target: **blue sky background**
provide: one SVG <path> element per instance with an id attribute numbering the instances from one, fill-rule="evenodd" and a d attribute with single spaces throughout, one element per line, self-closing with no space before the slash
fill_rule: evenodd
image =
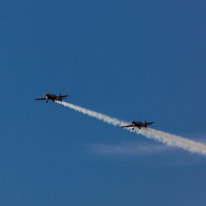
<path id="1" fill-rule="evenodd" d="M 206 134 L 205 120 L 206 112 L 205 108 L 206 102 L 205 92 L 206 84 L 205 58 L 206 52 L 205 1 L 178 0 L 168 1 L 159 0 L 155 1 L 109 0 L 102 1 L 30 0 L 9 0 L 0 2 L 0 57 L 1 114 L 0 163 L 0 204 L 6 206 L 20 205 L 41 206 L 71 205 L 75 206 L 86 205 L 90 206 L 119 205 L 179 205 L 183 206 L 204 205 L 206 200 L 205 187 L 206 158 L 182 150 L 168 147 L 104 123 L 53 103 L 35 102 L 34 98 L 41 97 L 45 93 L 68 94 L 72 96 L 66 101 L 127 121 L 140 120 L 156 121 L 153 128 L 184 136 L 199 141 L 205 142 Z"/>

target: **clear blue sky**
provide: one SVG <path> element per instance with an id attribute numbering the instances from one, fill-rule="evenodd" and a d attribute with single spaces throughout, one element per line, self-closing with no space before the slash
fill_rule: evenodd
<path id="1" fill-rule="evenodd" d="M 0 166 L 0 204 L 4 206 L 46 206 L 64 206 L 69 205 L 76 206 L 135 205 L 200 206 L 205 205 L 206 199 L 205 186 L 206 188 L 206 158 L 182 150 L 168 147 L 104 123 L 53 103 L 35 102 L 33 98 L 42 97 L 44 93 L 68 94 L 72 96 L 67 101 L 126 121 L 141 120 L 155 121 L 153 128 L 184 136 L 199 141 L 205 142 L 206 134 L 205 120 L 206 112 L 205 108 L 206 102 L 205 90 L 206 86 L 206 39 L 205 14 L 206 6 L 205 1 L 177 0 L 170 1 L 156 0 L 141 1 L 127 0 L 84 1 L 50 0 L 7 0 L 0 2 L 0 60 L 1 111 Z"/>

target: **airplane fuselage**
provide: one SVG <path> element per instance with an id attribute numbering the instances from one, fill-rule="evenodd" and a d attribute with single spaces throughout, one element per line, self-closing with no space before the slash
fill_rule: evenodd
<path id="1" fill-rule="evenodd" d="M 51 101 L 57 100 L 57 96 L 52 94 L 46 94 L 45 97 L 46 95 L 46 100 L 53 100 Z"/>
<path id="2" fill-rule="evenodd" d="M 151 125 L 155 122 L 148 122 L 144 121 L 146 122 L 135 121 L 131 122 L 131 125 L 120 126 L 124 128 L 127 127 L 132 127 L 133 131 L 135 127 L 138 127 L 139 129 L 143 128 L 147 128 L 147 126 Z"/>
<path id="3" fill-rule="evenodd" d="M 144 121 L 146 122 L 134 121 L 132 122 L 133 128 L 134 130 L 134 127 L 138 127 L 139 129 L 143 128 L 147 128 L 148 125 L 151 125 L 155 122 L 148 122 Z"/>
<path id="4" fill-rule="evenodd" d="M 43 98 L 37 98 L 34 100 L 46 100 L 46 102 L 47 104 L 49 100 L 53 101 L 54 103 L 55 100 L 62 101 L 63 99 L 67 99 L 65 98 L 69 96 L 67 95 L 60 95 L 58 96 L 54 94 L 45 94 L 45 97 Z"/>

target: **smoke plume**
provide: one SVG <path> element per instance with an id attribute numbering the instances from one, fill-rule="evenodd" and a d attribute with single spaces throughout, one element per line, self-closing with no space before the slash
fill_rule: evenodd
<path id="1" fill-rule="evenodd" d="M 148 128 L 143 128 L 140 130 L 131 130 L 130 128 L 126 128 L 126 130 L 139 134 L 146 137 L 150 139 L 153 139 L 159 142 L 161 142 L 169 146 L 179 147 L 192 153 L 197 153 L 202 155 L 206 155 L 206 146 L 205 144 L 190 140 L 189 139 L 174 135 L 164 132 Z M 110 117 L 107 115 L 102 114 L 73 104 L 65 102 L 57 101 L 55 101 L 56 103 L 61 104 L 66 107 L 68 107 L 72 109 L 82 113 L 100 120 L 106 123 L 110 124 L 114 126 L 121 126 L 129 123 L 126 123 L 128 122 L 118 120 L 118 119 Z"/>

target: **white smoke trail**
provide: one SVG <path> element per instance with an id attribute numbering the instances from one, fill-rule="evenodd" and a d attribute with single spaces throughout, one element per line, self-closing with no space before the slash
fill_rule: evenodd
<path id="1" fill-rule="evenodd" d="M 173 146 L 181 148 L 188 151 L 192 153 L 197 153 L 202 155 L 206 155 L 206 145 L 201 143 L 196 142 L 182 137 L 174 135 L 164 132 L 152 129 L 143 128 L 140 130 L 132 130 L 128 128 L 127 129 L 128 131 L 137 133 L 138 134 L 142 135 L 150 139 L 154 139 L 155 140 L 163 143 L 169 146 Z M 70 103 L 58 101 L 55 101 L 56 103 L 61 104 L 65 106 L 92 117 L 96 118 L 105 122 L 109 124 L 111 124 L 115 126 L 121 126 L 129 123 L 122 121 L 121 121 L 115 118 L 112 118 L 106 115 L 87 109 L 74 105 Z"/>

